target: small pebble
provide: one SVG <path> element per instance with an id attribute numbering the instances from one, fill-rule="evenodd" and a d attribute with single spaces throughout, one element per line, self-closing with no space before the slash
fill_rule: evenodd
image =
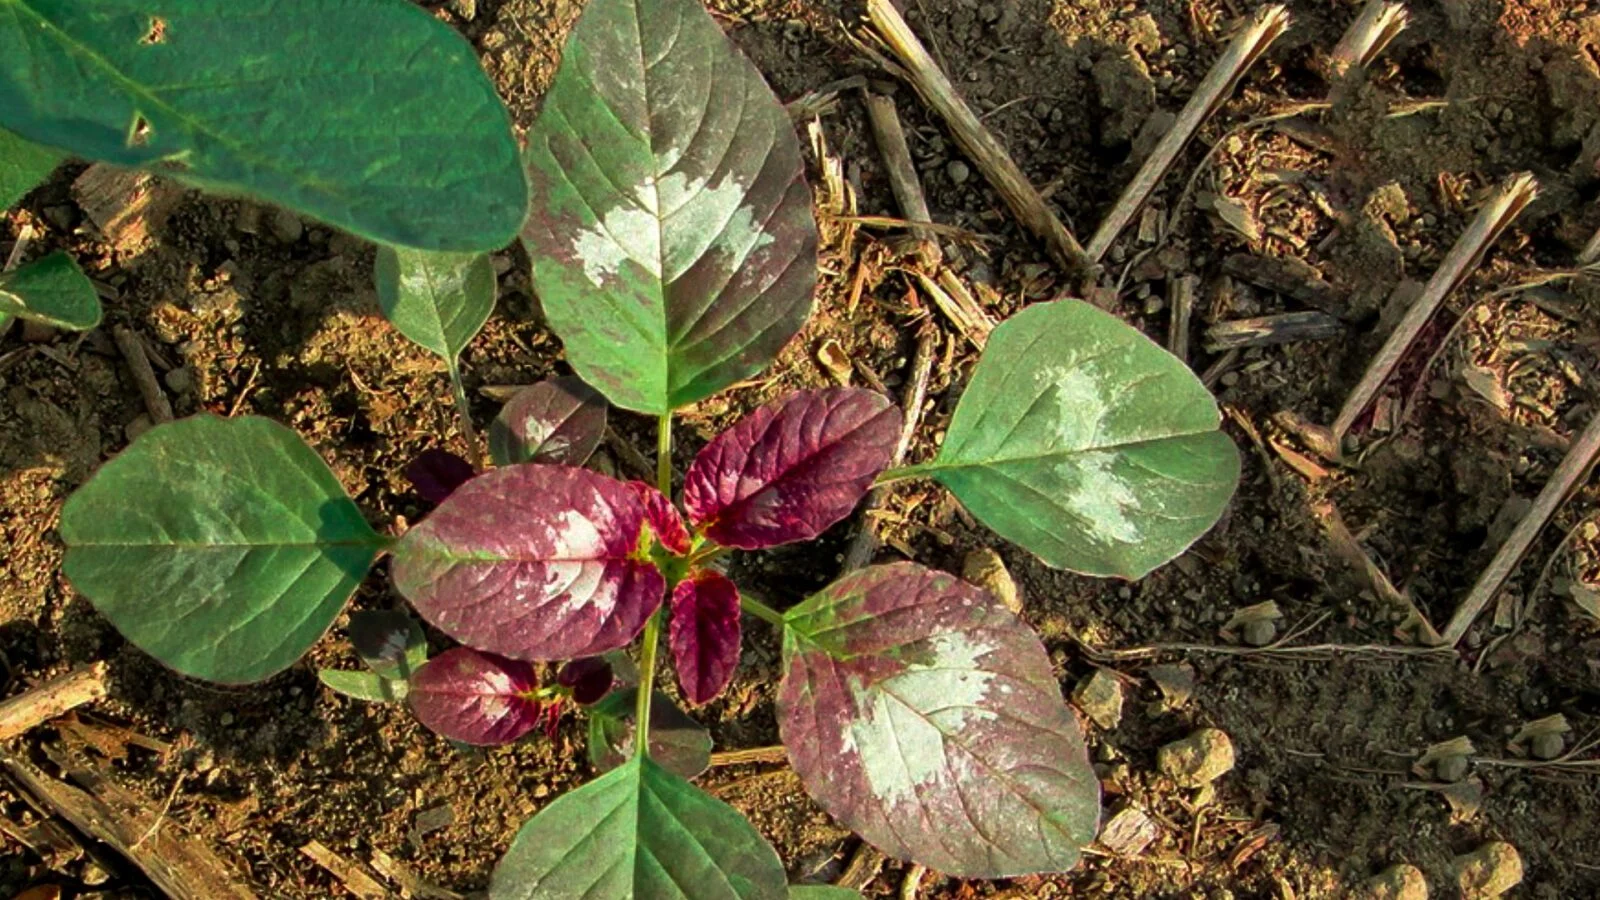
<path id="1" fill-rule="evenodd" d="M 272 219 L 271 226 L 274 237 L 282 243 L 290 244 L 298 242 L 304 233 L 304 227 L 299 218 L 287 210 L 280 209 L 275 211 Z"/>
<path id="2" fill-rule="evenodd" d="M 125 434 L 128 441 L 132 441 L 151 428 L 153 423 L 148 414 L 141 413 L 125 426 Z"/>
<path id="3" fill-rule="evenodd" d="M 960 160 L 951 160 L 946 167 L 947 174 L 955 185 L 960 185 L 966 182 L 970 176 L 970 168 L 966 163 Z"/>
<path id="4" fill-rule="evenodd" d="M 1215 780 L 1232 769 L 1235 763 L 1235 754 L 1231 740 L 1225 732 L 1214 728 L 1203 728 L 1183 739 L 1163 746 L 1158 750 L 1157 759 L 1159 770 L 1184 787 L 1200 787 Z"/>
<path id="5" fill-rule="evenodd" d="M 1485 844 L 1471 853 L 1456 857 L 1452 864 L 1462 896 L 1471 900 L 1484 900 L 1501 896 L 1521 882 L 1523 877 L 1523 866 L 1518 851 L 1508 843 L 1495 841 Z"/>
<path id="6" fill-rule="evenodd" d="M 1276 625 L 1272 620 L 1264 619 L 1255 619 L 1244 624 L 1242 631 L 1242 636 L 1245 643 L 1253 647 L 1262 647 L 1268 645 L 1276 638 Z"/>
<path id="7" fill-rule="evenodd" d="M 1538 735 L 1531 740 L 1530 751 L 1535 758 L 1542 760 L 1551 760 L 1560 756 L 1564 750 L 1564 743 L 1563 736 L 1558 733 L 1547 732 Z"/>
<path id="8" fill-rule="evenodd" d="M 1417 867 L 1407 864 L 1396 864 L 1386 869 L 1364 884 L 1364 891 L 1360 894 L 1361 900 L 1428 900 L 1428 887 L 1424 875 Z"/>
<path id="9" fill-rule="evenodd" d="M 1081 681 L 1073 692 L 1073 703 L 1100 727 L 1107 730 L 1115 729 L 1120 722 L 1123 710 L 1124 696 L 1120 679 L 1103 669 L 1097 669 L 1094 673 Z"/>
<path id="10" fill-rule="evenodd" d="M 1436 776 L 1439 780 L 1452 783 L 1461 781 L 1466 775 L 1469 768 L 1469 762 L 1466 756 L 1455 755 L 1440 758 L 1433 763 Z"/>
<path id="11" fill-rule="evenodd" d="M 194 388 L 194 373 L 186 366 L 181 366 L 165 373 L 164 380 L 169 389 L 179 394 L 186 394 Z"/>

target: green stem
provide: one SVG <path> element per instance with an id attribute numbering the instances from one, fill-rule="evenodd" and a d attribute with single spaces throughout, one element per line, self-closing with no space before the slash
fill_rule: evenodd
<path id="1" fill-rule="evenodd" d="M 782 628 L 785 623 L 783 615 L 760 601 L 753 598 L 745 593 L 741 592 L 740 602 L 743 610 L 773 625 Z"/>
<path id="2" fill-rule="evenodd" d="M 927 464 L 890 468 L 878 475 L 872 484 L 873 488 L 880 487 L 900 481 L 929 476 L 933 466 Z"/>
<path id="3" fill-rule="evenodd" d="M 663 610 L 659 607 L 647 621 L 643 634 L 639 661 L 640 679 L 636 701 L 635 730 L 635 755 L 648 755 L 649 726 L 658 648 Z M 661 493 L 670 497 L 672 488 L 671 441 L 671 428 L 672 412 L 660 415 L 658 428 L 657 486 Z"/>
<path id="4" fill-rule="evenodd" d="M 485 465 L 476 430 L 473 424 L 471 410 L 464 387 L 458 362 L 454 358 L 446 362 L 453 395 L 458 414 L 462 436 L 468 447 L 468 460 L 477 470 L 482 471 Z"/>

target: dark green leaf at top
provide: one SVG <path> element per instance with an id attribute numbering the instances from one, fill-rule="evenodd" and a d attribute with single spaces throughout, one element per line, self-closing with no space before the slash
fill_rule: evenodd
<path id="1" fill-rule="evenodd" d="M 380 246 L 376 257 L 375 276 L 378 300 L 384 315 L 406 338 L 453 363 L 491 316 L 499 287 L 491 259 L 485 254 L 432 252 Z"/>
<path id="2" fill-rule="evenodd" d="M 800 148 L 788 115 L 757 72 L 697 0 L 592 0 L 570 34 L 559 70 L 528 140 L 526 158 L 532 193 L 531 212 L 523 233 L 544 310 L 577 372 L 618 406 L 658 415 L 696 401 L 761 370 L 804 322 L 810 310 L 815 277 L 817 236 Z"/>
<path id="3" fill-rule="evenodd" d="M 644 756 L 637 756 L 597 779 L 556 799 L 523 826 L 493 873 L 489 893 L 491 900 L 781 900 L 789 896 L 783 867 L 775 851 L 740 813 Z"/>
<path id="4" fill-rule="evenodd" d="M 102 312 L 96 288 L 70 256 L 62 252 L 56 252 L 0 276 L 0 318 L 13 316 L 61 328 L 83 331 L 95 327 L 101 320 Z"/>
<path id="5" fill-rule="evenodd" d="M 228 0 L 0 0 L 0 124 L 24 138 L 92 160 L 154 168 L 197 187 L 252 196 L 313 216 L 376 242 L 438 250 L 491 251 L 512 240 L 526 213 L 526 187 L 507 113 L 469 44 L 444 24 L 405 0 Z"/>
<path id="6" fill-rule="evenodd" d="M 952 577 L 907 562 L 849 574 L 786 613 L 778 713 L 781 736 L 795 771 L 824 809 L 888 854 L 958 877 L 997 878 L 1070 869 L 1096 833 L 1100 789 L 1075 718 L 1063 701 L 1046 652 L 1035 635 L 989 595 Z"/>
<path id="7" fill-rule="evenodd" d="M 378 611 L 359 611 L 351 614 L 347 631 L 354 650 L 374 673 L 386 678 L 404 680 L 427 660 L 427 645 L 425 635 L 420 624 L 406 613 L 396 610 Z"/>
<path id="8" fill-rule="evenodd" d="M 578 378 L 567 376 L 547 380 L 519 390 L 491 423 L 488 436 L 490 456 L 497 466 L 527 462 L 581 466 L 588 460 L 604 436 L 607 419 L 607 406 L 603 397 Z"/>
<path id="9" fill-rule="evenodd" d="M 695 778 L 709 768 L 713 743 L 708 731 L 682 711 L 664 694 L 657 692 L 652 695 L 649 736 L 649 755 L 659 765 L 685 778 Z M 613 769 L 633 755 L 636 716 L 637 688 L 629 687 L 612 692 L 589 708 L 588 751 L 591 763 L 602 771 Z"/>
<path id="10" fill-rule="evenodd" d="M 222 683 L 249 683 L 271 676 L 297 661 L 331 625 L 387 540 L 374 533 L 321 458 L 289 429 L 263 418 L 225 419 L 204 415 L 154 427 L 104 466 L 65 503 L 59 532 L 67 548 L 63 568 L 69 580 L 129 641 L 184 674 Z"/>
<path id="11" fill-rule="evenodd" d="M 1220 414 L 1208 390 L 1184 363 L 1117 318 L 1080 301 L 1066 300 L 1030 306 L 996 328 L 958 405 L 936 460 L 922 470 L 944 483 L 980 521 L 1052 565 L 1090 574 L 1139 578 L 1182 552 L 1217 522 L 1238 484 L 1240 461 L 1232 441 L 1219 430 Z"/>
<path id="12" fill-rule="evenodd" d="M 756 410 L 703 447 L 685 477 L 684 504 L 691 522 L 719 544 L 747 550 L 814 538 L 850 513 L 865 495 L 874 479 L 891 461 L 901 425 L 900 411 L 881 394 L 863 389 L 837 388 L 795 393 Z"/>
<path id="13" fill-rule="evenodd" d="M 10 208 L 51 175 L 54 170 L 64 159 L 64 155 L 54 150 L 30 142 L 0 127 L 0 211 Z"/>
<path id="14" fill-rule="evenodd" d="M 522 660 L 555 660 L 600 654 L 629 644 L 663 600 L 665 580 L 653 564 L 637 556 L 646 513 L 637 497 L 625 484 L 590 471 L 568 467 L 525 464 L 491 470 L 464 484 L 396 544 L 391 572 L 395 586 L 429 622 L 468 646 Z"/>

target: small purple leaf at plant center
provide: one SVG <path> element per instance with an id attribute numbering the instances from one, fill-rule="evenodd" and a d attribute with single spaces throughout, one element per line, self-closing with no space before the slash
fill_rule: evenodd
<path id="1" fill-rule="evenodd" d="M 505 466 L 525 462 L 581 466 L 588 460 L 604 436 L 607 417 L 607 404 L 599 393 L 574 375 L 550 379 L 519 390 L 505 405 L 490 425 L 488 439 L 490 454 L 496 465 Z"/>
<path id="2" fill-rule="evenodd" d="M 636 494 L 620 481 L 580 468 L 525 464 L 491 470 L 469 481 L 394 546 L 391 573 L 396 588 L 426 620 L 466 645 L 522 660 L 561 660 L 596 655 L 628 645 L 663 601 L 666 580 L 654 565 L 637 554 L 646 513 Z"/>
<path id="3" fill-rule="evenodd" d="M 480 746 L 498 745 L 515 741 L 539 724 L 544 708 L 533 696 L 539 687 L 535 671 L 530 664 L 458 646 L 434 658 L 412 675 L 408 701 L 419 721 L 429 729 L 449 739 Z"/>
<path id="4" fill-rule="evenodd" d="M 647 523 L 659 543 L 673 554 L 680 556 L 688 555 L 691 550 L 690 535 L 679 513 L 666 496 L 645 482 L 633 481 L 627 484 L 640 499 L 644 506 Z"/>
<path id="5" fill-rule="evenodd" d="M 477 474 L 472 465 L 461 457 L 449 451 L 435 448 L 426 450 L 404 468 L 403 474 L 412 484 L 422 498 L 433 503 L 441 503 L 461 485 Z"/>
<path id="6" fill-rule="evenodd" d="M 711 570 L 701 570 L 678 584 L 672 594 L 669 640 L 680 685 L 687 700 L 697 706 L 710 702 L 724 690 L 730 681 L 739 658 L 741 630 L 740 617 L 740 597 L 736 586 L 722 574 Z"/>
<path id="7" fill-rule="evenodd" d="M 566 662 L 557 673 L 557 683 L 570 690 L 573 701 L 586 706 L 595 703 L 609 692 L 613 684 L 614 678 L 611 664 L 601 657 L 589 657 Z"/>
<path id="8" fill-rule="evenodd" d="M 844 388 L 799 392 L 755 411 L 709 443 L 697 456 L 686 477 L 683 499 L 691 521 L 720 545 L 750 550 L 814 538 L 850 513 L 891 460 L 901 424 L 901 412 L 882 395 L 864 389 Z"/>

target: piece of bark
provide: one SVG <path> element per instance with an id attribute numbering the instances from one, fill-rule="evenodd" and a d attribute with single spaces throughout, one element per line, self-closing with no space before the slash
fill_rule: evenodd
<path id="1" fill-rule="evenodd" d="M 80 706 L 106 696 L 105 674 L 107 665 L 103 662 L 97 662 L 89 666 L 76 669 L 0 703 L 0 741 L 8 740 Z"/>
<path id="2" fill-rule="evenodd" d="M 387 900 L 391 893 L 371 875 L 361 864 L 348 860 L 329 849 L 315 839 L 300 847 L 300 852 L 315 862 L 332 875 L 353 895 L 364 900 Z"/>
<path id="3" fill-rule="evenodd" d="M 1170 281 L 1169 302 L 1172 311 L 1168 339 L 1168 350 L 1186 364 L 1189 360 L 1190 330 L 1193 307 L 1200 280 L 1198 276 L 1190 274 L 1178 277 Z"/>
<path id="4" fill-rule="evenodd" d="M 952 85 L 890 0 L 867 0 L 868 16 L 902 67 L 904 75 L 924 101 L 948 124 L 952 137 L 1027 229 L 1040 238 L 1054 259 L 1070 271 L 1091 271 L 1096 267 L 1081 245 L 1045 202 L 1001 144 L 985 126 Z"/>
<path id="5" fill-rule="evenodd" d="M 1234 278 L 1283 295 L 1322 312 L 1348 321 L 1351 315 L 1349 308 L 1338 299 L 1340 293 L 1324 280 L 1316 268 L 1296 258 L 1263 257 L 1248 253 L 1236 253 L 1223 258 L 1222 272 Z"/>
<path id="6" fill-rule="evenodd" d="M 0 764 L 26 793 L 85 834 L 110 846 L 134 864 L 173 900 L 257 900 L 257 896 L 203 842 L 180 834 L 176 824 L 166 821 L 139 798 L 112 783 L 96 770 L 75 768 L 70 774 L 85 787 L 79 788 L 61 781 L 26 761 L 0 750 Z"/>
<path id="7" fill-rule="evenodd" d="M 860 891 L 878 875 L 887 859 L 882 853 L 863 840 L 858 845 L 844 871 L 835 882 L 836 886 L 852 890 Z"/>
<path id="8" fill-rule="evenodd" d="M 915 223 L 932 223 L 933 219 L 917 174 L 893 98 L 868 91 L 864 93 L 864 100 L 876 141 L 885 164 L 892 192 L 906 220 Z M 912 233 L 918 242 L 918 256 L 930 271 L 936 270 L 943 258 L 935 233 L 925 228 L 913 228 Z"/>
<path id="9" fill-rule="evenodd" d="M 1344 335 L 1345 327 L 1336 319 L 1319 311 L 1307 311 L 1261 316 L 1221 322 L 1210 326 L 1205 333 L 1206 351 L 1214 353 L 1230 349 L 1265 346 L 1305 341 L 1326 340 Z"/>
<path id="10" fill-rule="evenodd" d="M 157 424 L 173 421 L 174 417 L 173 411 L 147 356 L 143 343 L 139 336 L 126 327 L 118 326 L 113 329 L 113 337 L 126 362 L 152 421 Z"/>
<path id="11" fill-rule="evenodd" d="M 380 849 L 374 849 L 370 861 L 373 869 L 399 886 L 403 897 L 412 898 L 416 900 L 464 900 L 464 895 L 425 881 L 400 862 Z"/>
<path id="12" fill-rule="evenodd" d="M 74 198 L 90 220 L 116 250 L 124 252 L 131 251 L 143 244 L 171 213 L 182 194 L 182 189 L 147 172 L 116 167 L 98 163 L 88 167 L 74 182 L 71 189 Z"/>

